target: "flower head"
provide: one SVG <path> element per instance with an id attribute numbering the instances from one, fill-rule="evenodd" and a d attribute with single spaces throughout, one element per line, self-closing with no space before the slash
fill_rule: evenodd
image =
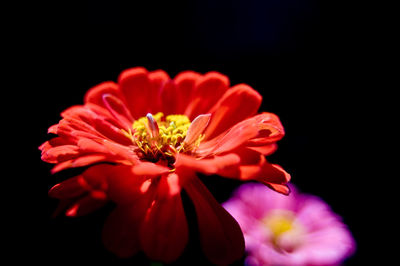
<path id="1" fill-rule="evenodd" d="M 288 196 L 272 193 L 263 186 L 258 184 L 244 184 L 236 191 L 231 199 L 227 201 L 223 205 L 239 223 L 244 235 L 246 243 L 246 249 L 249 255 L 246 259 L 246 265 L 336 265 L 353 253 L 355 249 L 355 243 L 349 231 L 341 221 L 340 217 L 333 213 L 327 204 L 317 197 L 300 193 L 292 186 L 292 193 Z"/>
<path id="2" fill-rule="evenodd" d="M 291 177 L 279 166 L 268 162 L 264 157 L 275 151 L 277 141 L 283 137 L 284 131 L 278 117 L 270 113 L 256 114 L 261 102 L 261 96 L 249 86 L 242 84 L 230 87 L 228 77 L 216 72 L 210 72 L 204 75 L 190 71 L 182 72 L 172 79 L 162 70 L 150 72 L 140 67 L 126 70 L 119 75 L 118 83 L 104 82 L 92 88 L 86 93 L 83 105 L 74 106 L 64 111 L 60 122 L 49 128 L 49 132 L 58 135 L 40 146 L 43 161 L 55 164 L 52 173 L 73 167 L 88 167 L 83 173 L 54 186 L 49 192 L 50 196 L 60 199 L 67 207 L 67 216 L 79 216 L 95 210 L 110 200 L 116 203 L 116 208 L 106 220 L 103 232 L 103 240 L 106 247 L 121 257 L 128 257 L 142 249 L 151 259 L 169 262 L 175 260 L 182 252 L 188 240 L 188 227 L 180 195 L 181 190 L 185 189 L 194 204 L 197 215 L 201 243 L 205 254 L 213 263 L 227 264 L 241 257 L 244 250 L 243 236 L 238 224 L 218 203 L 195 174 L 200 173 L 244 180 L 256 180 L 281 193 L 288 194 L 289 190 L 286 184 Z"/>

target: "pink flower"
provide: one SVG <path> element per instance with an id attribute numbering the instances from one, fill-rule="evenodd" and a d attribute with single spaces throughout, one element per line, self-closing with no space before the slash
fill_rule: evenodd
<path id="1" fill-rule="evenodd" d="M 292 193 L 288 196 L 272 192 L 262 185 L 251 183 L 241 186 L 234 194 L 234 196 L 223 205 L 238 222 L 244 234 L 246 249 L 249 255 L 246 259 L 246 265 L 330 265 L 339 263 L 355 252 L 355 242 L 346 226 L 341 222 L 341 218 L 333 212 L 327 204 L 317 197 L 298 193 L 295 188 L 291 186 Z"/>

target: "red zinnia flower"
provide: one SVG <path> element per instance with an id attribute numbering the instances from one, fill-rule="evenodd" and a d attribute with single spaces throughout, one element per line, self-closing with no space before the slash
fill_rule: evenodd
<path id="1" fill-rule="evenodd" d="M 256 114 L 263 98 L 248 85 L 242 84 L 230 87 L 228 78 L 220 73 L 210 72 L 204 75 L 190 71 L 182 72 L 172 79 L 162 70 L 150 72 L 143 68 L 132 68 L 121 73 L 117 84 L 113 82 L 104 82 L 90 89 L 85 96 L 84 105 L 73 106 L 62 113 L 63 120 L 48 129 L 58 136 L 40 145 L 43 160 L 57 165 L 52 169 L 53 174 L 65 168 L 91 166 L 81 174 L 56 185 L 49 191 L 49 195 L 59 199 L 67 207 L 66 216 L 79 216 L 95 210 L 109 200 L 115 202 L 117 207 L 110 215 L 104 225 L 103 240 L 106 247 L 120 257 L 129 257 L 142 249 L 150 259 L 170 262 L 176 259 L 182 252 L 188 240 L 188 227 L 180 195 L 180 190 L 184 188 L 193 202 L 197 215 L 201 245 L 206 256 L 215 264 L 228 264 L 243 256 L 244 248 L 243 235 L 236 221 L 218 203 L 196 175 L 196 171 L 208 175 L 213 174 L 243 180 L 256 180 L 281 193 L 288 194 L 289 190 L 286 184 L 291 177 L 279 166 L 270 163 L 264 158 L 275 151 L 277 141 L 283 137 L 284 130 L 277 116 L 270 113 Z"/>

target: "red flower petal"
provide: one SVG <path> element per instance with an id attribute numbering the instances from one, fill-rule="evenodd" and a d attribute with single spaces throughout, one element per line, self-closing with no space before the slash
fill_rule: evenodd
<path id="1" fill-rule="evenodd" d="M 184 113 L 187 116 L 192 120 L 193 119 L 200 114 L 208 112 L 212 106 L 216 103 L 229 87 L 229 80 L 226 76 L 216 72 L 209 72 L 196 82 L 194 91 L 193 92 L 191 100 Z"/>
<path id="2" fill-rule="evenodd" d="M 81 216 L 86 215 L 95 211 L 104 206 L 106 202 L 107 202 L 105 193 L 102 194 L 102 197 L 99 197 L 100 193 L 96 193 L 97 196 L 93 196 L 92 194 L 87 195 L 78 200 L 74 205 L 69 208 L 68 209 L 65 214 L 69 217 L 77 217 Z"/>
<path id="3" fill-rule="evenodd" d="M 87 192 L 87 183 L 82 175 L 78 175 L 80 176 L 73 177 L 66 180 L 58 184 L 57 184 L 50 189 L 48 193 L 50 197 L 56 198 L 59 199 L 63 199 L 74 198 L 80 196 L 86 192 Z"/>
<path id="4" fill-rule="evenodd" d="M 240 159 L 240 163 L 225 168 L 220 170 L 218 174 L 225 177 L 233 178 L 243 180 L 253 180 L 261 182 L 271 187 L 275 190 L 275 186 L 278 192 L 284 191 L 286 189 L 280 188 L 290 181 L 290 175 L 283 168 L 278 165 L 272 164 L 267 161 L 263 155 L 257 152 L 250 149 L 241 148 L 243 149 L 236 150 L 235 153 Z"/>
<path id="5" fill-rule="evenodd" d="M 64 208 L 73 203 L 66 211 L 66 215 L 72 217 L 84 215 L 96 210 L 104 205 L 108 199 L 106 193 L 108 186 L 106 180 L 107 172 L 109 171 L 110 165 L 97 165 L 89 168 L 80 175 L 66 180 L 52 187 L 49 192 L 49 196 L 56 198 L 61 200 L 60 206 L 55 214 L 55 215 Z"/>
<path id="6" fill-rule="evenodd" d="M 277 116 L 269 113 L 264 113 L 251 117 L 236 124 L 228 130 L 221 134 L 217 137 L 202 143 L 200 145 L 196 152 L 199 156 L 204 156 L 224 153 L 235 149 L 242 145 L 257 146 L 264 146 L 275 142 L 283 137 L 284 133 L 283 129 Z"/>
<path id="7" fill-rule="evenodd" d="M 49 127 L 48 130 L 49 135 L 50 133 L 55 134 L 57 134 L 58 124 L 56 124 L 54 125 Z"/>
<path id="8" fill-rule="evenodd" d="M 260 94 L 247 85 L 243 84 L 239 84 L 228 90 L 213 108 L 209 111 L 212 115 L 212 118 L 208 127 L 205 133 L 206 137 L 205 139 L 213 138 L 231 127 L 237 123 L 255 114 L 261 105 L 262 98 Z"/>
<path id="9" fill-rule="evenodd" d="M 256 151 L 264 155 L 265 156 L 269 155 L 273 153 L 277 150 L 277 144 L 273 143 L 274 144 L 269 144 L 262 146 L 253 146 L 255 147 L 248 146 L 249 149 Z"/>
<path id="10" fill-rule="evenodd" d="M 264 112 L 254 117 L 256 120 L 256 122 L 259 126 L 259 132 L 258 136 L 248 141 L 248 146 L 262 146 L 274 143 L 282 139 L 285 134 L 284 128 L 283 127 L 278 116 L 272 113 Z"/>
<path id="11" fill-rule="evenodd" d="M 184 249 L 188 240 L 188 227 L 180 195 L 180 193 L 173 193 L 169 196 L 165 196 L 165 188 L 170 186 L 166 178 L 160 180 L 158 196 L 152 204 L 151 208 L 148 211 L 141 227 L 140 234 L 141 245 L 143 250 L 149 258 L 169 263 L 175 260 L 180 256 Z"/>
<path id="12" fill-rule="evenodd" d="M 211 158 L 203 159 L 199 160 L 190 156 L 182 154 L 178 154 L 175 165 L 177 169 L 178 168 L 189 169 L 206 174 L 216 174 L 222 171 L 227 168 L 231 167 L 240 163 L 240 159 L 238 155 L 231 153 L 223 155 L 219 156 L 215 156 Z"/>
<path id="13" fill-rule="evenodd" d="M 110 198 L 114 201 L 119 204 L 130 204 L 134 202 L 144 194 L 148 191 L 149 186 L 152 182 L 150 178 L 155 176 L 159 176 L 164 173 L 166 168 L 168 174 L 168 168 L 167 168 L 150 163 L 141 163 L 135 166 L 113 166 L 113 174 L 108 176 L 108 186 L 109 184 L 108 193 Z M 150 166 L 154 165 L 154 167 Z"/>
<path id="14" fill-rule="evenodd" d="M 130 196 L 135 200 L 122 204 L 118 204 L 116 208 L 107 219 L 104 225 L 102 236 L 104 244 L 106 248 L 120 257 L 130 257 L 139 251 L 140 247 L 139 230 L 149 208 L 155 197 L 157 187 L 157 183 L 155 182 L 144 191 L 140 197 L 134 198 L 135 194 Z M 109 181 L 113 180 L 113 178 L 119 178 L 122 183 L 120 183 L 130 185 L 130 182 L 135 183 L 134 176 L 124 176 L 114 175 L 109 177 Z M 127 182 L 122 181 L 124 177 L 128 178 Z M 119 173 L 123 174 L 124 169 L 120 168 L 121 172 Z M 109 188 L 112 189 L 111 183 Z"/>
<path id="15" fill-rule="evenodd" d="M 200 238 L 203 250 L 205 254 L 211 262 L 220 265 L 228 265 L 241 258 L 244 253 L 244 240 L 242 232 L 238 224 L 230 214 L 216 201 L 208 190 L 204 185 L 197 177 L 193 176 L 185 185 L 185 189 L 192 200 L 196 210 L 200 234 Z"/>
<path id="16" fill-rule="evenodd" d="M 290 174 L 289 174 L 280 166 L 276 164 L 271 164 L 267 162 L 265 162 L 262 166 L 262 175 L 259 179 L 258 177 L 257 180 L 263 183 L 267 183 L 271 184 L 275 183 L 276 184 L 285 184 L 289 182 L 291 178 Z"/>
<path id="17" fill-rule="evenodd" d="M 131 113 L 134 119 L 136 119 L 143 116 L 150 111 L 149 108 L 148 103 L 155 96 L 151 94 L 151 87 L 150 82 L 148 77 L 148 73 L 146 69 L 141 67 L 136 67 L 123 71 L 120 75 L 118 79 L 118 83 L 122 92 L 125 97 L 127 104 L 127 106 Z"/>
<path id="18" fill-rule="evenodd" d="M 75 159 L 65 161 L 58 164 L 56 166 L 52 168 L 51 173 L 53 174 L 66 169 L 70 168 L 81 167 L 96 163 L 102 162 L 106 162 L 109 157 L 101 154 L 93 154 L 89 155 L 84 155 L 79 157 Z"/>
<path id="19" fill-rule="evenodd" d="M 103 94 L 102 98 L 105 106 L 116 120 L 120 121 L 124 126 L 124 130 L 128 130 L 132 127 L 133 119 L 129 111 L 121 100 L 111 94 Z"/>
<path id="20" fill-rule="evenodd" d="M 148 76 L 150 84 L 151 93 L 153 96 L 151 100 L 147 102 L 148 104 L 149 109 L 153 114 L 160 111 L 161 110 L 163 110 L 161 106 L 161 99 L 160 95 L 162 90 L 167 83 L 169 83 L 170 79 L 169 75 L 164 71 L 162 70 L 157 70 L 149 73 Z"/>
<path id="21" fill-rule="evenodd" d="M 170 82 L 166 83 L 161 92 L 161 109 L 165 115 L 174 114 L 178 114 L 177 109 L 179 109 L 180 105 L 185 104 L 178 101 L 178 97 L 176 96 L 180 93 L 177 90 L 177 88 L 173 82 Z"/>
<path id="22" fill-rule="evenodd" d="M 290 189 L 288 185 L 285 184 L 281 185 L 283 184 L 266 183 L 264 184 L 266 185 L 272 189 L 276 191 L 285 195 L 289 195 L 290 193 Z"/>
<path id="23" fill-rule="evenodd" d="M 84 106 L 75 106 L 66 110 L 62 114 L 63 118 L 58 125 L 56 133 L 60 136 L 71 139 L 75 137 L 76 139 L 77 132 L 74 131 L 83 131 L 79 134 L 84 134 L 89 137 L 89 133 L 93 137 L 106 138 L 124 144 L 130 143 L 130 140 L 122 133 L 121 128 L 125 128 L 124 124 L 120 121 L 116 120 L 107 109 L 89 103 Z"/>
<path id="24" fill-rule="evenodd" d="M 192 71 L 185 71 L 180 73 L 173 79 L 176 89 L 177 93 L 175 96 L 179 105 L 177 106 L 176 113 L 181 114 L 183 114 L 186 108 L 190 102 L 195 86 L 195 85 L 202 76 L 202 75 L 196 72 Z"/>
<path id="25" fill-rule="evenodd" d="M 149 162 L 141 162 L 136 165 L 132 167 L 132 173 L 136 175 L 140 175 L 149 177 L 158 176 L 159 176 L 170 173 L 170 168 L 164 166 Z"/>
<path id="26" fill-rule="evenodd" d="M 256 123 L 255 125 L 254 119 L 248 119 L 233 126 L 233 127 L 217 137 L 211 140 L 201 143 L 199 147 L 196 151 L 197 154 L 201 156 L 206 156 L 224 153 L 234 149 L 244 144 L 249 140 L 253 138 L 258 135 L 258 127 Z"/>
<path id="27" fill-rule="evenodd" d="M 142 198 L 135 203 L 137 204 L 123 205 L 118 205 L 116 208 L 107 218 L 104 225 L 102 235 L 103 243 L 106 248 L 118 256 L 125 258 L 132 256 L 138 252 L 140 248 L 139 235 L 139 228 L 144 218 L 147 209 L 150 203 L 145 199 Z"/>
<path id="28" fill-rule="evenodd" d="M 102 98 L 104 94 L 109 94 L 114 95 L 118 97 L 122 97 L 117 84 L 113 82 L 109 81 L 100 84 L 88 90 L 89 91 L 85 94 L 84 101 L 86 103 L 90 103 L 101 106 L 101 107 L 105 107 Z"/>
<path id="29" fill-rule="evenodd" d="M 211 115 L 209 114 L 203 114 L 205 115 L 200 115 L 195 118 L 192 122 L 188 129 L 184 142 L 185 145 L 189 146 L 193 144 L 193 142 L 197 140 L 203 132 L 207 126 L 209 122 Z"/>
<path id="30" fill-rule="evenodd" d="M 52 147 L 45 150 L 42 153 L 41 159 L 46 162 L 52 163 L 56 163 L 74 158 L 78 153 L 79 155 L 79 148 L 74 145 L 62 145 L 60 146 Z"/>

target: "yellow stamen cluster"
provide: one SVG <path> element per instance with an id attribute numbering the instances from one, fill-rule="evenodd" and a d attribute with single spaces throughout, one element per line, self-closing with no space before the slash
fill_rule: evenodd
<path id="1" fill-rule="evenodd" d="M 300 223 L 295 220 L 295 215 L 292 211 L 284 210 L 276 209 L 278 210 L 272 210 L 265 218 L 264 216 L 263 222 L 268 229 L 271 233 L 271 242 L 278 251 L 290 252 L 297 248 L 302 242 L 303 237 L 302 237 L 304 230 Z M 288 237 L 291 241 L 287 241 Z M 282 241 L 282 239 L 286 239 L 286 241 Z"/>
<path id="2" fill-rule="evenodd" d="M 274 238 L 278 237 L 284 233 L 291 230 L 293 228 L 293 224 L 294 216 L 291 212 L 287 211 L 281 211 L 277 212 L 274 212 L 266 217 L 263 221 L 264 223 L 269 229 L 272 233 Z"/>
<path id="3" fill-rule="evenodd" d="M 160 112 L 152 116 L 158 127 L 158 133 L 156 136 L 152 136 L 149 122 L 147 117 L 141 117 L 133 123 L 133 138 L 139 148 L 146 157 L 157 161 L 161 156 L 173 156 L 173 153 L 183 148 L 183 142 L 186 136 L 189 127 L 191 123 L 188 117 L 184 115 L 169 115 L 164 118 L 164 114 Z"/>

